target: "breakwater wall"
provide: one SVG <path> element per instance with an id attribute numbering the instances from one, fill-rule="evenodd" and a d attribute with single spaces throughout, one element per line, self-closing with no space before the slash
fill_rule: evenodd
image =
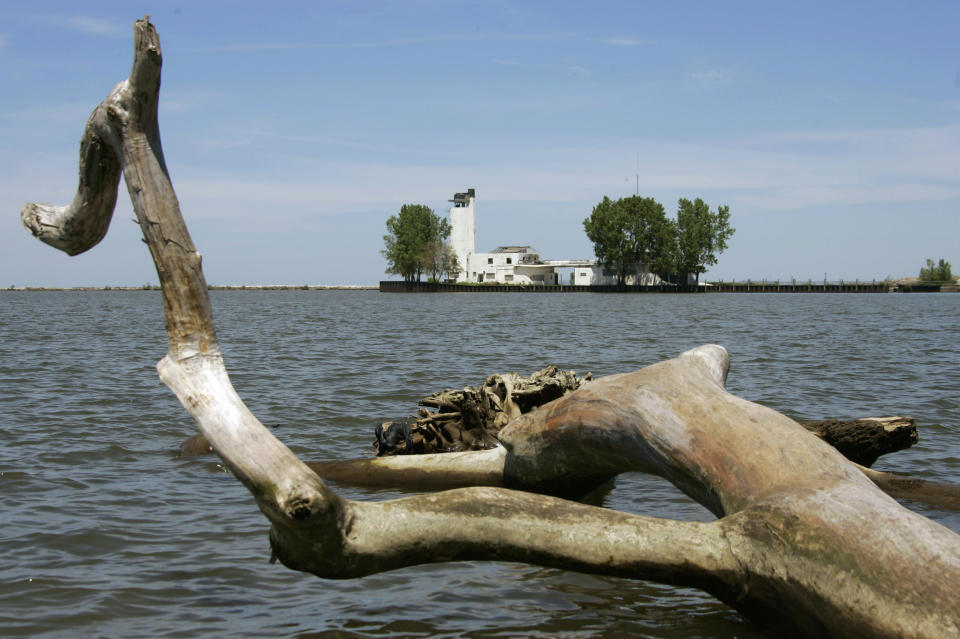
<path id="1" fill-rule="evenodd" d="M 890 284 L 886 282 L 808 282 L 804 283 L 800 282 L 764 282 L 712 283 L 704 292 L 764 293 L 883 293 L 890 292 L 891 288 Z"/>
<path id="2" fill-rule="evenodd" d="M 701 286 L 690 285 L 686 286 L 665 284 L 659 285 L 618 286 L 614 285 L 583 286 L 569 285 L 520 285 L 498 284 L 458 284 L 427 282 L 381 281 L 378 288 L 382 292 L 450 292 L 473 293 L 517 292 L 528 293 L 885 293 L 890 291 L 889 285 L 885 282 L 793 283 L 717 283 Z"/>

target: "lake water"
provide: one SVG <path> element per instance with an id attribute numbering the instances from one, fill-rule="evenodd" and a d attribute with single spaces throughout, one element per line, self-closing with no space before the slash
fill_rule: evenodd
<path id="1" fill-rule="evenodd" d="M 178 459 L 177 446 L 196 430 L 191 419 L 157 377 L 154 366 L 167 349 L 159 292 L 3 292 L 0 300 L 0 636 L 201 637 L 765 637 L 735 612 L 697 591 L 507 563 L 460 563 L 416 567 L 349 581 L 328 581 L 269 564 L 268 525 L 247 492 L 214 458 Z M 480 384 L 491 372 L 529 373 L 547 364 L 602 375 L 633 370 L 705 343 L 722 343 L 733 356 L 727 388 L 741 396 L 803 419 L 906 414 L 917 419 L 921 440 L 914 448 L 882 458 L 874 467 L 960 484 L 960 294 L 791 295 L 383 294 L 373 291 L 217 291 L 212 293 L 221 345 L 236 388 L 255 414 L 304 459 L 319 460 L 371 455 L 374 424 L 412 413 L 417 399 L 441 388 Z M 674 518 L 708 520 L 709 513 L 660 480 L 633 474 L 620 477 L 602 505 L 627 511 Z M 399 492 L 335 487 L 348 498 L 377 500 L 395 497 Z M 960 514 L 910 505 L 959 532 Z"/>

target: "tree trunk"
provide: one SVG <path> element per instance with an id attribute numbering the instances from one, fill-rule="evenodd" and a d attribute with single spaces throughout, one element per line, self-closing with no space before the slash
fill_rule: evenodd
<path id="1" fill-rule="evenodd" d="M 251 414 L 234 391 L 220 355 L 199 256 L 188 235 L 163 160 L 156 117 L 161 61 L 159 39 L 148 19 L 134 24 L 135 55 L 129 80 L 117 86 L 88 122 L 81 153 L 99 144 L 121 170 L 162 284 L 169 353 L 157 364 L 161 379 L 173 390 L 226 465 L 250 491 L 270 523 L 272 552 L 287 566 L 330 578 L 355 577 L 415 564 L 454 560 L 506 560 L 704 588 L 753 619 L 787 621 L 813 636 L 939 637 L 960 635 L 960 536 L 904 508 L 877 488 L 855 465 L 786 416 L 728 394 L 724 388 L 729 358 L 721 346 L 704 346 L 636 372 L 603 378 L 515 420 L 499 434 L 504 448 L 480 452 L 503 455 L 503 483 L 525 489 L 550 490 L 633 469 L 664 476 L 720 517 L 711 523 L 693 523 L 630 515 L 537 494 L 502 488 L 467 488 L 378 503 L 344 501 Z M 109 159 L 100 175 L 81 154 L 81 192 L 65 210 L 24 207 L 24 222 L 40 238 L 69 252 L 95 245 L 116 180 Z"/>

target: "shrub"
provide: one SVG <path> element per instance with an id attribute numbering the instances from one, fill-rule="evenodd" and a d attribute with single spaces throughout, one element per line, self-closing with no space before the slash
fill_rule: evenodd
<path id="1" fill-rule="evenodd" d="M 941 258 L 936 265 L 931 258 L 926 260 L 927 266 L 920 269 L 920 280 L 930 282 L 937 282 L 952 281 L 953 277 L 950 263 Z"/>

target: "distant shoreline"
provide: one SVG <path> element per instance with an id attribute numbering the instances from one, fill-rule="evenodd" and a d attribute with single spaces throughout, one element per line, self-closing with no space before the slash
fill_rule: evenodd
<path id="1" fill-rule="evenodd" d="M 208 285 L 208 291 L 371 291 L 392 292 L 599 292 L 698 293 L 763 292 L 767 293 L 836 292 L 848 293 L 915 292 L 960 292 L 960 283 L 950 284 L 927 284 L 909 277 L 899 280 L 888 280 L 881 282 L 794 282 L 787 283 L 759 281 L 733 282 L 713 282 L 696 286 L 629 286 L 620 288 L 613 286 L 526 285 L 480 284 L 448 284 L 421 282 L 408 283 L 401 280 L 382 281 L 377 285 Z M 80 287 L 16 286 L 0 288 L 0 292 L 127 292 L 160 291 L 160 285 Z"/>
<path id="2" fill-rule="evenodd" d="M 255 291 L 260 290 L 338 290 L 357 291 L 378 290 L 378 286 L 358 285 L 241 285 L 233 286 L 209 285 L 208 290 L 216 291 L 237 290 Z M 126 292 L 147 291 L 160 291 L 159 284 L 149 286 L 114 286 L 92 287 L 81 286 L 77 287 L 50 287 L 32 286 L 0 288 L 0 292 L 59 291 L 89 292 L 94 291 L 122 291 Z"/>

